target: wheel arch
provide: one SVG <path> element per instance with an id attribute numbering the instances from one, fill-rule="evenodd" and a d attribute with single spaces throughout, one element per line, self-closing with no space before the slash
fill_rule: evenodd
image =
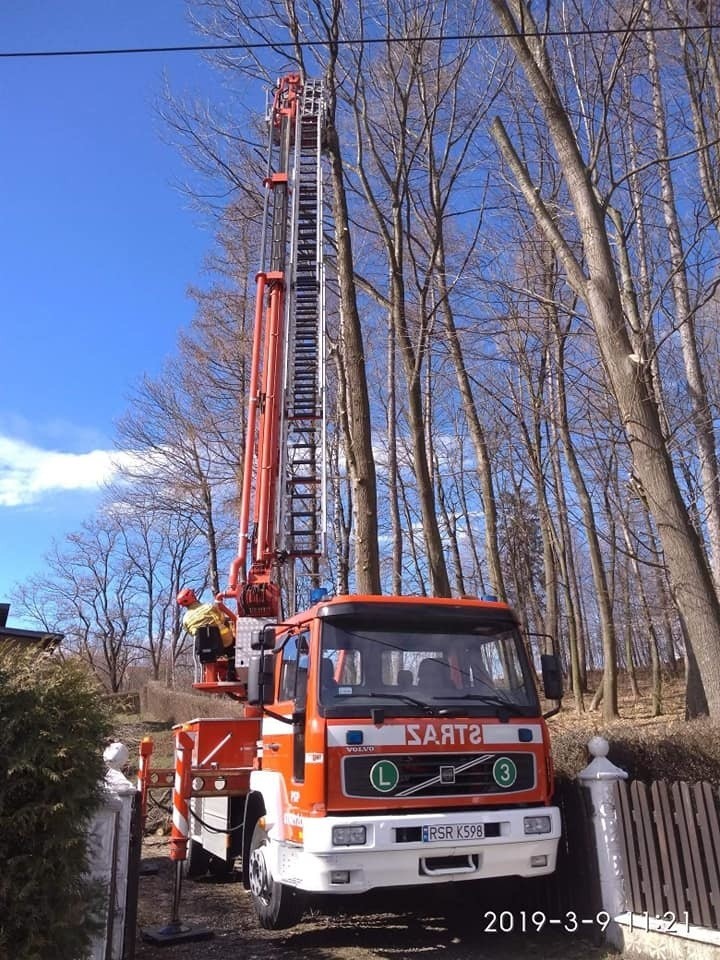
<path id="1" fill-rule="evenodd" d="M 242 879 L 245 889 L 249 889 L 249 855 L 252 836 L 256 822 L 267 813 L 263 795 L 259 792 L 253 791 L 248 794 L 245 806 L 243 821 L 242 860 Z"/>

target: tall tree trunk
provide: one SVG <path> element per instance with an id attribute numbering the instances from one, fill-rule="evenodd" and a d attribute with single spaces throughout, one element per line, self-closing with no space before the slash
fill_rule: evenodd
<path id="1" fill-rule="evenodd" d="M 705 0 L 693 0 L 693 5 L 705 30 L 689 29 L 690 25 L 686 3 L 669 3 L 679 28 L 685 69 L 688 85 L 690 106 L 698 149 L 697 156 L 699 180 L 711 220 L 720 232 L 720 62 L 717 43 L 710 22 L 715 21 L 715 32 L 717 28 L 716 7 Z"/>
<path id="2" fill-rule="evenodd" d="M 381 585 L 377 521 L 377 496 L 375 463 L 372 445 L 371 420 L 361 322 L 357 306 L 353 267 L 353 254 L 342 158 L 335 122 L 335 106 L 334 74 L 329 68 L 326 83 L 328 118 L 325 147 L 330 160 L 333 218 L 337 257 L 341 307 L 341 332 L 339 345 L 347 388 L 346 393 L 347 418 L 349 434 L 346 452 L 349 473 L 351 478 L 355 543 L 355 579 L 358 592 L 366 594 L 381 594 Z"/>
<path id="3" fill-rule="evenodd" d="M 638 684 L 633 651 L 633 615 L 628 578 L 625 570 L 622 575 L 622 599 L 624 614 L 623 630 L 624 634 L 624 648 L 626 664 L 626 670 L 635 706 L 642 696 Z"/>
<path id="4" fill-rule="evenodd" d="M 397 419 L 398 415 L 396 381 L 396 343 L 390 323 L 388 327 L 387 365 L 388 373 L 387 432 L 387 458 L 389 502 L 392 548 L 392 591 L 394 595 L 401 595 L 402 591 L 403 541 L 398 489 L 398 476 L 399 472 L 397 452 Z"/>
<path id="5" fill-rule="evenodd" d="M 463 567 L 459 543 L 457 518 L 452 505 L 448 500 L 442 475 L 439 466 L 436 452 L 432 451 L 435 465 L 435 476 L 436 496 L 448 546 L 448 552 L 452 561 L 451 566 L 455 595 L 464 596 L 466 591 L 463 574 Z"/>
<path id="6" fill-rule="evenodd" d="M 468 426 L 476 458 L 478 477 L 480 481 L 484 518 L 485 540 L 485 555 L 489 583 L 493 594 L 503 601 L 507 599 L 499 552 L 498 537 L 497 508 L 494 489 L 492 463 L 485 434 L 476 406 L 455 323 L 446 277 L 444 242 L 439 226 L 437 239 L 438 249 L 436 256 L 441 309 L 447 336 L 447 343 L 454 365 L 462 406 Z M 435 184 L 435 189 L 439 191 L 439 185 Z"/>
<path id="7" fill-rule="evenodd" d="M 575 560 L 575 552 L 568 522 L 569 511 L 565 489 L 565 472 L 561 461 L 560 444 L 557 427 L 558 418 L 557 405 L 558 399 L 552 376 L 550 380 L 551 400 L 555 413 L 551 421 L 550 454 L 553 471 L 553 482 L 554 498 L 557 510 L 557 523 L 554 528 L 555 545 L 554 550 L 560 575 L 561 588 L 563 593 L 567 627 L 571 682 L 577 713 L 585 712 L 584 695 L 586 688 L 586 680 L 582 622 L 573 585 L 576 581 Z"/>
<path id="8" fill-rule="evenodd" d="M 350 479 L 343 475 L 339 465 L 341 445 L 343 449 L 350 434 L 347 418 L 346 396 L 347 392 L 343 366 L 337 349 L 332 349 L 331 354 L 337 370 L 337 390 L 336 411 L 337 429 L 333 435 L 328 455 L 330 482 L 330 491 L 333 503 L 331 514 L 333 527 L 333 543 L 335 554 L 335 592 L 342 595 L 349 593 L 350 571 L 350 546 L 351 522 L 346 513 L 346 502 L 352 516 L 352 484 Z"/>
<path id="9" fill-rule="evenodd" d="M 461 458 L 458 483 L 458 489 L 461 510 L 466 520 L 466 534 L 468 547 L 472 561 L 472 568 L 471 575 L 476 595 L 483 595 L 490 591 L 486 590 L 479 548 L 475 534 L 474 526 L 470 521 L 472 514 L 468 499 L 467 488 L 468 480 L 471 474 L 465 467 L 463 452 L 459 453 Z M 497 520 L 497 505 L 495 505 L 496 516 Z"/>
<path id="10" fill-rule="evenodd" d="M 593 505 L 576 453 L 569 426 L 564 374 L 564 338 L 557 314 L 554 310 L 552 320 L 557 337 L 556 357 L 558 426 L 570 475 L 582 512 L 600 620 L 604 663 L 603 686 L 603 716 L 606 721 L 614 720 L 618 714 L 617 689 L 617 646 L 611 597 L 605 565 L 602 554 Z"/>
<path id="11" fill-rule="evenodd" d="M 542 462 L 541 432 L 536 406 L 533 405 L 534 422 L 531 430 L 522 418 L 522 413 L 518 409 L 518 419 L 534 487 L 538 510 L 538 518 L 542 547 L 543 572 L 545 592 L 545 609 L 543 614 L 538 606 L 534 620 L 540 630 L 552 636 L 555 645 L 558 632 L 557 567 L 553 543 L 553 528 L 550 509 L 547 501 L 546 480 Z M 534 583 L 522 584 L 516 588 L 516 597 L 530 608 L 535 599 Z M 519 486 L 514 497 L 517 505 L 523 502 Z M 528 617 L 527 612 L 522 612 L 523 616 L 527 625 Z"/>
<path id="12" fill-rule="evenodd" d="M 587 305 L 608 380 L 614 394 L 633 457 L 634 471 L 642 487 L 661 538 L 678 606 L 687 630 L 689 672 L 687 691 L 688 715 L 709 714 L 720 719 L 720 606 L 706 559 L 681 494 L 661 428 L 658 411 L 646 368 L 636 363 L 622 308 L 622 302 L 603 210 L 576 141 L 572 125 L 555 84 L 550 63 L 527 6 L 522 0 L 492 0 L 492 5 L 541 108 L 560 163 L 583 242 L 584 263 L 580 264 L 547 208 L 499 119 L 493 123 L 493 134 L 537 222 L 553 246 L 574 291 Z"/>
<path id="13" fill-rule="evenodd" d="M 410 334 L 406 312 L 405 286 L 402 271 L 402 226 L 399 205 L 394 208 L 393 224 L 392 249 L 388 251 L 391 262 L 390 296 L 392 325 L 396 335 L 408 392 L 407 406 L 418 498 L 420 506 L 430 582 L 433 594 L 442 597 L 450 596 L 451 592 L 442 540 L 438 524 L 437 512 L 426 439 L 426 426 L 423 408 L 421 372 L 427 340 L 422 341 L 414 349 Z"/>
<path id="14" fill-rule="evenodd" d="M 633 546 L 630 529 L 627 518 L 621 510 L 619 514 L 627 555 L 633 571 L 635 582 L 639 591 L 648 632 L 652 683 L 652 716 L 659 716 L 662 712 L 662 678 L 660 666 L 658 639 L 647 596 L 644 579 L 641 573 L 636 551 Z"/>
<path id="15" fill-rule="evenodd" d="M 654 33 L 651 29 L 646 32 L 646 41 L 654 111 L 663 212 L 667 231 L 672 286 L 675 309 L 675 324 L 679 330 L 700 467 L 703 496 L 706 512 L 710 563 L 716 586 L 720 586 L 720 486 L 712 410 L 710 405 L 695 332 L 695 317 L 691 306 L 686 267 L 686 257 L 683 245 L 670 166 L 665 110 L 662 94 Z"/>

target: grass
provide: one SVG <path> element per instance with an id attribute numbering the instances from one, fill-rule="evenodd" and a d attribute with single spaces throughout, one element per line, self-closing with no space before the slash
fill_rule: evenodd
<path id="1" fill-rule="evenodd" d="M 720 724 L 705 718 L 689 721 L 684 720 L 684 681 L 682 677 L 665 677 L 663 683 L 663 715 L 656 717 L 652 716 L 649 678 L 640 672 L 638 679 L 641 697 L 634 700 L 627 675 L 619 677 L 619 718 L 610 723 L 604 721 L 600 712 L 577 713 L 572 696 L 566 698 L 561 713 L 548 721 L 552 739 L 555 767 L 559 776 L 572 777 L 588 763 L 587 743 L 595 734 L 605 737 L 610 743 L 609 759 L 628 772 L 632 778 L 648 781 L 657 779 L 697 781 L 706 780 L 720 786 Z M 585 698 L 589 704 L 591 695 Z"/>

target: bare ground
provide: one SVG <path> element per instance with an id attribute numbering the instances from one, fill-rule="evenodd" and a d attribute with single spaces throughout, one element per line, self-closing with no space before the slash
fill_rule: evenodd
<path id="1" fill-rule="evenodd" d="M 394 960 L 416 957 L 439 957 L 454 960 L 605 960 L 616 955 L 599 945 L 598 929 L 588 924 L 575 933 L 563 932 L 560 922 L 540 932 L 519 933 L 522 903 L 506 895 L 502 909 L 515 903 L 515 933 L 488 933 L 491 918 L 486 915 L 495 884 L 465 883 L 407 893 L 369 895 L 360 899 L 330 898 L 307 913 L 302 922 L 293 930 L 271 932 L 261 929 L 255 921 L 250 898 L 239 879 L 184 881 L 180 915 L 183 924 L 205 926 L 213 932 L 212 940 L 159 947 L 143 941 L 142 931 L 164 927 L 170 920 L 174 872 L 168 856 L 168 820 L 158 807 L 149 814 L 148 825 L 155 833 L 145 839 L 142 863 L 158 871 L 140 878 L 136 960 L 153 960 L 170 957 L 177 960 L 296 960 L 312 955 L 320 960 Z M 621 719 L 608 728 L 597 713 L 576 714 L 571 697 L 567 699 L 564 711 L 550 723 L 558 769 L 570 776 L 587 762 L 586 741 L 599 731 L 613 739 L 630 736 L 648 740 L 649 753 L 656 754 L 659 744 L 671 742 L 680 734 L 692 741 L 682 717 L 682 682 L 667 682 L 663 717 L 651 717 L 646 679 L 642 677 L 643 698 L 636 702 L 625 682 L 620 684 Z M 142 735 L 151 732 L 157 742 L 155 764 L 172 762 L 171 734 L 167 725 L 126 718 L 118 733 L 133 753 Z M 708 740 L 701 723 L 697 736 Z"/>
<path id="2" fill-rule="evenodd" d="M 486 917 L 481 885 L 465 883 L 439 890 L 368 896 L 350 902 L 336 897 L 311 910 L 298 926 L 288 931 L 265 931 L 256 924 L 249 897 L 238 877 L 228 881 L 184 881 L 180 915 L 183 925 L 208 927 L 213 933 L 212 940 L 159 947 L 143 941 L 142 932 L 165 926 L 171 915 L 174 869 L 167 855 L 167 837 L 150 837 L 143 846 L 143 864 L 159 872 L 140 877 L 136 960 L 162 958 L 179 960 L 300 960 L 311 955 L 319 960 L 396 960 L 413 957 L 442 957 L 451 960 L 602 960 L 613 955 L 607 949 L 592 945 L 593 930 L 585 928 L 582 934 L 561 933 L 557 928 L 548 932 L 519 934 L 485 932 L 492 918 Z M 519 911 L 515 923 L 521 923 Z"/>

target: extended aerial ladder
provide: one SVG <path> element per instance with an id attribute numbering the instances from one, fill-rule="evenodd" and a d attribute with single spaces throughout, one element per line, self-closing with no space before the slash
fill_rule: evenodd
<path id="1" fill-rule="evenodd" d="M 251 636 L 263 622 L 287 616 L 319 586 L 320 562 L 326 551 L 325 285 L 324 281 L 322 152 L 324 109 L 322 83 L 293 74 L 280 78 L 268 115 L 267 162 L 261 240 L 261 265 L 256 277 L 256 295 L 237 554 L 231 565 L 228 587 L 216 597 L 223 611 L 228 598 L 237 602 L 236 641 L 238 662 L 245 665 Z M 165 789 L 174 784 L 171 858 L 177 862 L 172 919 L 168 926 L 145 933 L 147 939 L 162 943 L 203 937 L 178 920 L 183 863 L 189 875 L 204 869 L 225 871 L 238 851 L 229 843 L 232 833 L 208 825 L 203 818 L 233 820 L 239 797 L 245 796 L 260 729 L 259 712 L 246 706 L 244 717 L 221 720 L 197 720 L 175 727 L 176 757 L 175 768 L 151 768 L 152 742 L 142 743 L 139 783 L 146 810 L 148 791 Z M 195 688 L 246 699 L 245 681 L 229 681 L 224 657 L 208 659 Z"/>
<path id="2" fill-rule="evenodd" d="M 321 82 L 290 74 L 279 81 L 269 117 L 268 152 L 261 247 L 262 263 L 258 273 L 239 528 L 238 554 L 231 567 L 229 586 L 220 599 L 235 598 L 240 618 L 278 618 L 280 614 L 280 567 L 289 561 L 287 600 L 294 608 L 302 580 L 305 590 L 318 586 L 320 557 L 325 553 L 326 503 L 324 334 L 325 316 L 322 239 L 322 173 L 323 99 Z"/>
<path id="3" fill-rule="evenodd" d="M 260 925 L 272 930 L 290 926 L 301 916 L 307 894 L 360 894 L 375 887 L 400 887 L 504 876 L 544 876 L 555 869 L 561 814 L 552 803 L 553 774 L 545 719 L 559 708 L 542 715 L 534 673 L 513 610 L 494 599 L 346 595 L 322 598 L 319 588 L 320 563 L 325 549 L 325 415 L 322 178 L 323 100 L 321 83 L 290 74 L 279 81 L 270 112 L 261 253 L 257 284 L 238 548 L 226 590 L 215 599 L 236 601 L 235 665 L 240 654 L 243 672 L 229 677 L 227 653 L 208 642 L 203 674 L 199 689 L 233 696 L 244 704 L 242 716 L 196 719 L 175 728 L 175 770 L 153 770 L 147 746 L 140 774 L 142 793 L 174 782 L 171 856 L 176 862 L 172 923 L 158 937 L 185 935 L 178 916 L 183 862 L 189 875 L 229 873 L 239 861 Z M 560 700 L 562 685 L 558 658 L 542 657 L 545 698 Z"/>

